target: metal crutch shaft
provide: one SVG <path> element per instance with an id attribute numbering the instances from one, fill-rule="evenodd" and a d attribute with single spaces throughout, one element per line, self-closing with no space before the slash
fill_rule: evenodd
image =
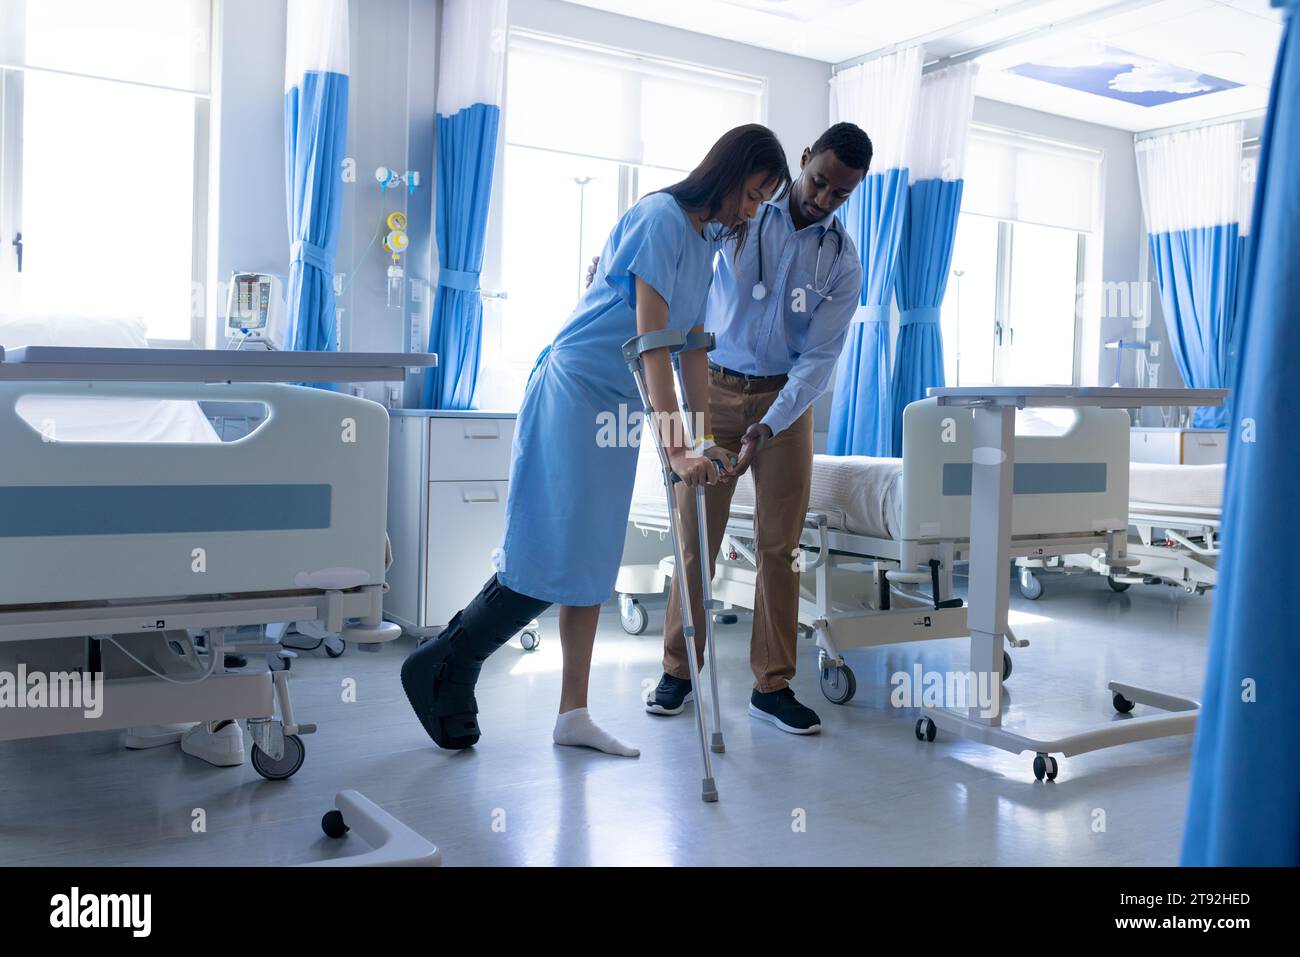
<path id="1" fill-rule="evenodd" d="M 696 518 L 702 606 L 705 618 L 705 651 L 710 680 L 714 730 L 711 739 L 711 749 L 716 753 L 725 753 L 725 744 L 721 726 L 720 699 L 713 630 L 714 605 L 711 590 L 713 556 L 708 534 L 705 489 L 697 486 L 695 492 Z M 687 440 L 694 446 L 697 441 L 693 421 L 693 414 L 681 366 L 681 355 L 702 348 L 706 353 L 714 348 L 715 338 L 711 332 L 689 333 L 683 346 L 672 354 L 671 361 L 678 390 L 680 395 Z M 690 652 L 693 658 L 696 650 L 692 643 Z"/>
<path id="2" fill-rule="evenodd" d="M 717 802 L 718 794 L 712 771 L 708 743 L 708 735 L 699 679 L 699 671 L 694 651 L 694 625 L 689 593 L 682 570 L 685 566 L 674 484 L 678 479 L 672 470 L 660 436 L 644 373 L 643 357 L 645 353 L 662 348 L 673 350 L 681 348 L 685 341 L 685 335 L 670 329 L 638 336 L 624 343 L 623 354 L 634 379 L 654 435 L 655 446 L 660 460 L 668 509 L 670 537 L 672 541 L 677 572 L 674 577 L 678 584 L 678 594 L 682 612 L 683 634 L 687 648 L 692 687 L 697 696 L 696 719 L 703 773 L 701 789 L 702 801 Z"/>

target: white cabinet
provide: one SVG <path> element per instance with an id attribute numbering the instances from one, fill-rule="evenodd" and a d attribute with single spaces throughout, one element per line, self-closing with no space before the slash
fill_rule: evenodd
<path id="1" fill-rule="evenodd" d="M 415 634 L 429 634 L 446 625 L 451 617 L 469 602 L 494 572 L 492 556 L 502 540 L 515 419 L 514 414 L 436 410 L 395 410 L 391 413 L 389 477 L 388 525 L 395 561 L 388 575 L 390 589 L 385 598 L 385 616 Z"/>
<path id="2" fill-rule="evenodd" d="M 1198 465 L 1219 464 L 1226 461 L 1226 431 L 1206 429 L 1158 428 L 1139 427 L 1131 429 L 1131 462 Z"/>

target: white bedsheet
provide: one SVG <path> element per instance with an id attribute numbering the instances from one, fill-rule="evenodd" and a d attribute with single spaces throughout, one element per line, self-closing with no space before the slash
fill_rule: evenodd
<path id="1" fill-rule="evenodd" d="M 20 415 L 39 432 L 50 434 L 57 441 L 108 442 L 156 442 L 211 443 L 220 442 L 219 437 L 197 403 L 193 401 L 125 398 L 98 398 L 70 396 L 28 395 L 18 400 L 17 409 Z"/>

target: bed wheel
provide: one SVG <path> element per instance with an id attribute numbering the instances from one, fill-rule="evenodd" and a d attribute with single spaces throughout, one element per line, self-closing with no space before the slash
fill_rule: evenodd
<path id="1" fill-rule="evenodd" d="M 1003 650 L 1003 658 L 1002 681 L 1006 682 L 1012 674 L 1013 670 L 1013 664 L 1012 659 L 1008 651 Z"/>
<path id="2" fill-rule="evenodd" d="M 1125 592 L 1130 587 L 1130 583 L 1117 581 L 1113 575 L 1108 575 L 1107 580 L 1110 587 L 1114 591 L 1118 593 Z"/>
<path id="3" fill-rule="evenodd" d="M 1056 779 L 1059 769 L 1056 759 L 1050 755 L 1040 754 L 1034 758 L 1033 769 L 1035 778 L 1039 781 L 1047 780 L 1052 782 Z"/>
<path id="4" fill-rule="evenodd" d="M 323 645 L 328 657 L 335 658 L 341 657 L 344 653 L 346 649 L 346 640 L 341 638 L 331 639 L 324 639 Z"/>
<path id="5" fill-rule="evenodd" d="M 1113 698 L 1113 706 L 1118 713 L 1125 714 L 1131 713 L 1135 706 L 1135 702 L 1126 698 L 1118 692 L 1115 692 Z"/>
<path id="6" fill-rule="evenodd" d="M 1023 597 L 1029 600 L 1038 600 L 1043 593 L 1043 583 L 1029 568 L 1022 568 L 1019 575 L 1019 590 Z"/>
<path id="7" fill-rule="evenodd" d="M 851 701 L 856 692 L 856 679 L 854 673 L 847 665 L 822 667 L 820 671 L 820 687 L 827 700 L 834 704 L 843 705 Z"/>
<path id="8" fill-rule="evenodd" d="M 338 839 L 343 837 L 349 829 L 345 823 L 342 812 L 336 809 L 332 809 L 323 815 L 321 823 L 322 829 L 325 835 L 333 839 Z"/>
<path id="9" fill-rule="evenodd" d="M 531 652 L 536 651 L 541 643 L 541 637 L 539 631 L 534 628 L 530 627 L 525 629 L 521 632 L 519 637 L 521 645 L 524 651 Z"/>
<path id="10" fill-rule="evenodd" d="M 917 740 L 930 742 L 934 742 L 937 732 L 937 727 L 932 719 L 927 717 L 923 717 L 917 720 L 915 728 L 915 735 Z"/>
<path id="11" fill-rule="evenodd" d="M 620 622 L 623 629 L 629 635 L 640 635 L 646 631 L 648 624 L 648 613 L 643 605 L 636 600 L 632 600 L 629 605 L 630 613 L 625 615 L 620 611 Z"/>
<path id="12" fill-rule="evenodd" d="M 300 769 L 305 757 L 305 748 L 300 737 L 292 734 L 284 736 L 284 753 L 279 760 L 273 758 L 261 749 L 257 744 L 253 745 L 251 760 L 254 769 L 263 777 L 269 780 L 282 780 L 290 777 Z"/>

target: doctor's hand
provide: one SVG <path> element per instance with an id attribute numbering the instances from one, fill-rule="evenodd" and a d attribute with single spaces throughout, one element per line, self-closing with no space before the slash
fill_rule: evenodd
<path id="1" fill-rule="evenodd" d="M 772 436 L 772 430 L 768 425 L 758 422 L 748 427 L 742 439 L 742 444 L 737 463 L 731 470 L 734 477 L 739 478 L 751 465 L 754 457 L 761 448 Z"/>
<path id="2" fill-rule="evenodd" d="M 716 484 L 717 472 L 715 467 L 707 457 L 694 455 L 683 449 L 675 449 L 669 453 L 669 465 L 673 472 L 687 485 L 691 487 Z"/>
<path id="3" fill-rule="evenodd" d="M 736 479 L 736 475 L 732 472 L 739 458 L 736 453 L 717 445 L 712 445 L 702 453 L 705 457 L 716 462 L 717 484 L 728 484 Z"/>
<path id="4" fill-rule="evenodd" d="M 595 255 L 592 259 L 585 276 L 585 286 L 589 287 L 594 280 L 597 270 L 600 257 Z"/>

